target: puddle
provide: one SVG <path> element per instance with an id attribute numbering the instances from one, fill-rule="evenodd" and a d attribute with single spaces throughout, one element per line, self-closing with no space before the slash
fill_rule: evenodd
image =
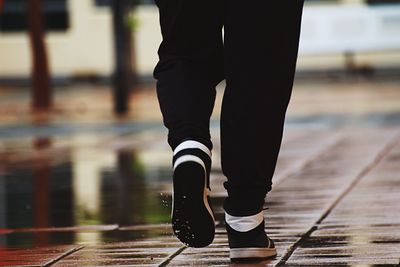
<path id="1" fill-rule="evenodd" d="M 44 137 L 32 140 L 32 147 L 18 148 L 18 152 L 13 151 L 14 155 L 24 156 L 24 151 L 31 155 L 23 160 L 8 164 L 3 162 L 0 172 L 0 230 L 4 233 L 10 230 L 18 231 L 7 235 L 0 235 L 0 246 L 29 246 L 37 244 L 69 244 L 90 241 L 106 241 L 110 239 L 127 240 L 148 236 L 165 234 L 165 230 L 154 229 L 116 232 L 109 229 L 87 230 L 80 231 L 48 232 L 33 233 L 27 229 L 33 228 L 74 227 L 81 227 L 93 225 L 110 225 L 125 226 L 161 224 L 169 222 L 170 217 L 171 197 L 161 193 L 170 182 L 171 173 L 170 164 L 170 151 L 162 147 L 154 147 L 150 149 L 138 149 L 134 147 L 117 150 L 88 146 L 71 146 L 60 153 L 50 152 L 53 146 L 57 147 L 57 141 Z M 3 157 L 13 149 L 3 141 L 3 149 L 0 153 Z M 80 240 L 79 234 L 91 236 Z"/>

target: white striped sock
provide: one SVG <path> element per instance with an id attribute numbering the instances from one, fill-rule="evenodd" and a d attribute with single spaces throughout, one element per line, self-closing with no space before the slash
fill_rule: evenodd
<path id="1" fill-rule="evenodd" d="M 212 154 L 209 148 L 203 144 L 197 141 L 193 140 L 186 140 L 178 145 L 174 150 L 173 153 L 173 155 L 175 155 L 180 151 L 184 149 L 193 148 L 197 148 L 203 151 L 204 152 L 211 158 Z"/>

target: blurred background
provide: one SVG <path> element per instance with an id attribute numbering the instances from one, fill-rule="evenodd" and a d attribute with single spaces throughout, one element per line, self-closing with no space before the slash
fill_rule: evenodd
<path id="1" fill-rule="evenodd" d="M 23 247 L 35 244 L 83 243 L 136 238 L 160 234 L 161 225 L 169 221 L 171 168 L 170 153 L 155 92 L 155 82 L 151 74 L 157 61 L 157 48 L 161 41 L 157 9 L 152 0 L 123 1 L 119 0 L 0 0 L 0 247 L 16 246 Z M 347 127 L 375 128 L 380 127 L 398 127 L 400 123 L 400 0 L 305 0 L 300 48 L 293 97 L 288 111 L 286 131 L 301 131 L 326 130 Z M 223 81 L 217 88 L 217 99 L 211 123 L 215 151 L 213 155 L 214 168 L 212 178 L 218 189 L 223 178 L 219 161 L 219 114 L 224 85 Z M 131 230 L 122 234 L 111 231 L 117 226 Z M 214 201 L 218 202 L 221 197 L 216 189 Z M 89 231 L 73 231 L 77 227 Z"/>

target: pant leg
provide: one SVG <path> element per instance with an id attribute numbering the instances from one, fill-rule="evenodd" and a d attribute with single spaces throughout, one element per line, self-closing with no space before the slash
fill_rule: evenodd
<path id="1" fill-rule="evenodd" d="M 215 99 L 215 87 L 223 78 L 223 56 L 221 0 L 157 0 L 156 3 L 159 9 L 161 30 L 163 39 L 158 51 L 159 61 L 154 70 L 153 74 L 157 81 L 157 95 L 165 126 L 169 129 L 168 142 L 173 149 L 183 140 L 190 138 L 199 141 L 212 148 L 212 143 L 210 139 L 209 122 Z"/>
<path id="2" fill-rule="evenodd" d="M 221 156 L 223 173 L 229 179 L 225 184 L 229 196 L 225 202 L 225 208 L 239 215 L 250 214 L 259 211 L 263 204 L 266 193 L 271 189 L 272 179 L 281 142 L 286 109 L 290 99 L 296 63 L 303 2 L 302 0 L 283 0 L 275 1 L 253 0 L 244 1 L 236 0 L 227 0 L 225 3 L 224 40 L 226 88 L 224 94 L 221 115 Z"/>

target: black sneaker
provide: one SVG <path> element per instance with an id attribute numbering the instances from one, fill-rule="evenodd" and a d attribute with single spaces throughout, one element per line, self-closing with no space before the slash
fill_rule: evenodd
<path id="1" fill-rule="evenodd" d="M 173 163 L 174 170 L 173 179 L 173 196 L 172 223 L 173 231 L 180 241 L 191 247 L 204 247 L 208 245 L 213 241 L 215 233 L 215 221 L 209 200 L 209 177 L 211 165 L 211 152 L 206 146 L 199 142 L 192 140 L 188 140 L 183 142 L 175 148 L 174 152 Z"/>
<path id="2" fill-rule="evenodd" d="M 253 260 L 260 260 L 275 257 L 277 254 L 273 241 L 269 238 L 265 232 L 265 222 L 262 211 L 256 215 L 250 216 L 238 217 L 229 215 L 228 213 L 225 213 L 225 224 L 228 236 L 230 251 L 230 258 L 232 261 Z"/>

